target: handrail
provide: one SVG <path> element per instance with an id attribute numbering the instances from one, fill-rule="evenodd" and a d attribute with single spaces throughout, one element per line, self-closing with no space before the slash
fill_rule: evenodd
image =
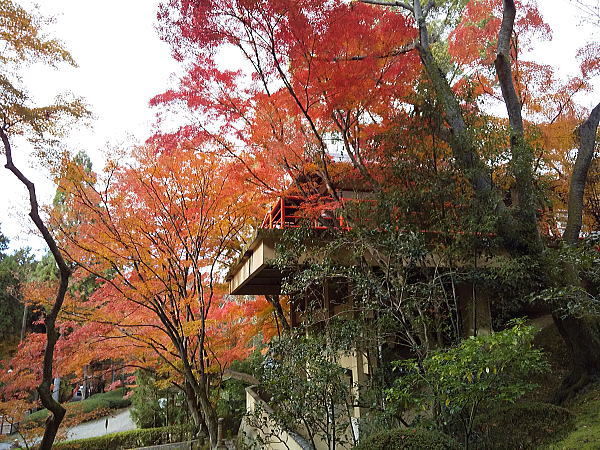
<path id="1" fill-rule="evenodd" d="M 301 204 L 307 201 L 306 198 L 298 196 L 281 196 L 274 204 L 270 211 L 267 212 L 261 224 L 260 228 L 265 229 L 280 229 L 297 228 L 301 227 L 301 221 L 306 218 L 296 213 L 301 209 Z M 314 229 L 318 229 L 322 230 L 332 228 L 349 229 L 346 220 L 342 215 L 332 216 L 321 215 L 318 219 L 313 219 L 310 227 Z M 323 202 L 323 208 L 334 200 L 329 197 L 324 196 L 319 199 Z M 327 221 L 331 221 L 331 225 L 326 225 Z M 342 199 L 342 204 L 345 200 L 346 199 Z"/>
<path id="2" fill-rule="evenodd" d="M 308 201 L 306 198 L 298 196 L 282 196 L 277 199 L 270 211 L 266 213 L 260 228 L 265 229 L 289 229 L 303 227 L 301 221 L 309 218 L 296 214 L 301 208 L 303 203 Z M 335 229 L 347 231 L 352 228 L 342 214 L 334 215 L 326 215 L 322 214 L 317 218 L 311 220 L 310 229 L 320 230 Z M 456 235 L 466 235 L 491 238 L 497 237 L 496 233 L 482 232 L 473 232 L 458 230 L 449 230 L 445 231 L 421 229 L 416 232 L 428 235 L 443 235 L 447 234 Z M 323 196 L 318 199 L 321 203 L 324 211 L 328 205 L 334 202 L 333 198 L 327 196 Z M 355 201 L 360 202 L 372 202 L 375 200 L 369 199 L 340 198 L 342 206 L 347 202 Z M 396 230 L 401 230 L 399 225 Z"/>

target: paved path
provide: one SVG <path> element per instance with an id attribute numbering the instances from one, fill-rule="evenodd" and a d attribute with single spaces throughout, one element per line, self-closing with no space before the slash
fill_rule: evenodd
<path id="1" fill-rule="evenodd" d="M 67 432 L 67 440 L 81 439 L 100 436 L 111 433 L 131 430 L 137 428 L 130 415 L 130 408 L 118 410 L 113 410 L 111 415 L 92 421 L 82 423 L 71 428 Z M 0 442 L 0 450 L 6 450 L 10 448 L 10 443 L 4 443 Z M 14 434 L 9 437 L 10 440 L 20 439 L 18 435 Z"/>
<path id="2" fill-rule="evenodd" d="M 80 424 L 68 430 L 67 435 L 67 440 L 81 439 L 100 436 L 107 434 L 135 429 L 136 427 L 130 415 L 130 409 L 114 410 L 111 415 L 92 421 Z M 108 427 L 106 424 L 108 418 Z"/>

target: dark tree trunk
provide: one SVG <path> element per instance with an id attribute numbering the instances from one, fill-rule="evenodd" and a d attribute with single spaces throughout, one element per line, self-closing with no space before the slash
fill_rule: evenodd
<path id="1" fill-rule="evenodd" d="M 564 379 L 555 396 L 555 401 L 560 403 L 576 394 L 583 387 L 600 376 L 600 321 L 597 317 L 581 318 L 562 318 L 554 317 L 555 322 L 566 343 L 573 360 L 573 366 L 569 375 Z M 568 216 L 567 225 L 562 237 L 566 244 L 573 246 L 579 245 L 579 236 L 582 224 L 584 191 L 596 144 L 596 136 L 600 119 L 600 103 L 591 112 L 589 117 L 578 129 L 579 148 L 571 179 L 568 202 Z M 567 279 L 572 279 L 574 283 L 581 283 L 578 276 L 573 267 L 566 267 Z"/>
<path id="2" fill-rule="evenodd" d="M 196 430 L 196 436 L 201 435 L 208 436 L 208 430 L 201 411 L 193 388 L 190 383 L 186 381 L 183 390 L 188 408 L 189 411 L 192 416 Z"/>
<path id="3" fill-rule="evenodd" d="M 511 166 L 515 181 L 516 202 L 512 209 L 512 219 L 510 224 L 505 230 L 501 228 L 501 232 L 511 251 L 526 254 L 538 254 L 542 249 L 542 244 L 537 226 L 536 209 L 536 201 L 533 184 L 534 177 L 533 170 L 533 149 L 526 143 L 522 113 L 522 104 L 516 90 L 512 73 L 510 51 L 511 41 L 516 13 L 516 8 L 513 0 L 503 0 L 503 17 L 498 36 L 498 43 L 495 67 L 509 119 L 510 132 Z"/>
<path id="4" fill-rule="evenodd" d="M 478 198 L 488 199 L 495 191 L 490 177 L 476 150 L 473 139 L 464 118 L 460 104 L 445 75 L 434 58 L 430 46 L 426 20 L 427 11 L 421 10 L 420 1 L 416 0 L 413 3 L 413 13 L 419 29 L 419 43 L 417 47 L 421 60 L 429 79 L 433 86 L 437 98 L 444 109 L 446 122 L 451 130 L 448 142 L 459 167 L 468 178 Z"/>
<path id="5" fill-rule="evenodd" d="M 207 394 L 206 385 L 208 382 L 207 376 L 200 376 L 199 389 L 196 390 L 197 398 L 203 413 L 204 422 L 207 428 L 208 434 L 212 448 L 216 448 L 217 444 L 218 419 L 215 410 L 210 402 Z"/>
<path id="6" fill-rule="evenodd" d="M 67 291 L 71 271 L 65 261 L 53 237 L 39 215 L 39 206 L 34 184 L 14 165 L 11 145 L 5 130 L 0 128 L 0 136 L 4 145 L 6 160 L 5 167 L 14 174 L 27 189 L 29 195 L 30 209 L 29 215 L 36 227 L 40 232 L 52 255 L 59 270 L 59 285 L 54 302 L 45 319 L 47 341 L 44 353 L 42 371 L 42 380 L 37 389 L 42 405 L 50 411 L 46 424 L 44 433 L 39 449 L 44 450 L 51 449 L 60 425 L 66 412 L 65 408 L 52 397 L 51 385 L 53 380 L 53 361 L 54 351 L 59 335 L 55 325 Z"/>
<path id="7" fill-rule="evenodd" d="M 291 329 L 282 307 L 278 295 L 266 295 L 265 297 L 268 302 L 273 306 L 276 318 L 280 322 L 283 329 L 287 332 Z"/>
<path id="8" fill-rule="evenodd" d="M 600 102 L 591 112 L 587 120 L 578 128 L 578 134 L 579 147 L 570 182 L 570 186 L 568 200 L 568 216 L 567 225 L 562 238 L 570 245 L 576 245 L 578 240 L 582 225 L 583 205 L 583 198 L 589 170 L 595 152 L 597 130 L 600 122 Z"/>
<path id="9" fill-rule="evenodd" d="M 561 318 L 554 315 L 554 321 L 567 346 L 568 351 L 572 359 L 572 368 L 567 377 L 563 380 L 554 397 L 554 403 L 561 403 L 571 398 L 586 385 L 600 377 L 600 320 L 593 318 Z"/>

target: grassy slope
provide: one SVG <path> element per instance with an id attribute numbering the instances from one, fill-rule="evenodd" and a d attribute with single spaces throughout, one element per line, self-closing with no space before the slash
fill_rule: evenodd
<path id="1" fill-rule="evenodd" d="M 551 448 L 556 449 L 600 449 L 600 381 L 591 386 L 584 392 L 579 395 L 572 401 L 564 406 L 569 409 L 575 414 L 576 420 L 576 429 L 568 435 L 562 440 L 554 444 Z"/>
<path id="2" fill-rule="evenodd" d="M 118 389 L 104 393 L 96 394 L 82 401 L 64 404 L 68 412 L 73 408 L 73 412 L 82 413 L 86 414 L 95 411 L 103 409 L 116 409 L 125 407 L 130 405 L 130 400 L 126 399 L 123 399 L 123 389 Z M 47 417 L 48 413 L 47 409 L 42 409 L 28 416 L 28 422 L 32 421 L 41 422 Z"/>

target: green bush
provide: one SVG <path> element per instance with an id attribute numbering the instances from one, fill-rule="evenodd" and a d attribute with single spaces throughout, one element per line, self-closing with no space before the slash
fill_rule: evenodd
<path id="1" fill-rule="evenodd" d="M 105 450 L 109 449 L 113 450 L 134 448 L 139 447 L 185 441 L 191 439 L 191 432 L 189 428 L 177 426 L 142 429 L 104 435 L 99 437 L 62 442 L 55 444 L 53 448 L 59 450 Z"/>
<path id="2" fill-rule="evenodd" d="M 223 429 L 226 437 L 237 435 L 241 422 L 242 418 L 246 412 L 246 393 L 245 389 L 247 384 L 236 379 L 231 378 L 222 382 L 218 398 L 216 404 L 217 415 L 223 419 Z M 259 350 L 255 350 L 246 360 L 234 361 L 229 368 L 234 371 L 256 376 L 261 369 L 265 358 Z"/>
<path id="3" fill-rule="evenodd" d="M 192 419 L 189 412 L 184 395 L 180 390 L 172 386 L 165 388 L 160 388 L 157 382 L 161 380 L 155 375 L 141 370 L 136 373 L 136 386 L 131 397 L 131 417 L 138 428 L 154 428 L 167 426 L 182 425 L 191 422 Z"/>
<path id="4" fill-rule="evenodd" d="M 396 428 L 391 430 L 373 434 L 360 443 L 354 448 L 357 450 L 400 450 L 398 449 L 419 450 L 425 449 L 432 450 L 457 450 L 462 447 L 450 437 L 438 431 L 415 428 L 405 429 Z"/>
<path id="5" fill-rule="evenodd" d="M 574 416 L 569 410 L 551 404 L 539 402 L 521 402 L 513 404 L 502 406 L 490 410 L 479 419 L 475 426 L 475 433 L 479 436 L 478 443 L 485 448 L 504 449 L 527 448 L 537 448 L 543 444 L 547 444 L 560 439 L 574 429 Z"/>
<path id="6" fill-rule="evenodd" d="M 537 330 L 533 327 L 525 325 L 524 320 L 514 319 L 512 327 L 489 335 L 482 335 L 462 340 L 459 345 L 451 348 L 430 351 L 426 358 L 420 361 L 413 359 L 397 361 L 395 366 L 402 370 L 403 375 L 397 378 L 392 388 L 388 390 L 388 399 L 391 407 L 401 411 L 412 407 L 424 411 L 433 411 L 436 428 L 442 430 L 461 428 L 464 432 L 463 441 L 467 442 L 473 439 L 474 423 L 479 415 L 497 405 L 515 401 L 536 387 L 532 380 L 532 376 L 547 371 L 548 365 L 542 352 L 533 346 L 533 339 Z"/>
<path id="7" fill-rule="evenodd" d="M 117 409 L 124 408 L 130 405 L 131 401 L 122 397 L 125 393 L 123 387 L 115 390 L 103 393 L 94 394 L 87 399 L 82 401 L 83 408 L 83 412 L 86 413 L 102 408 L 113 409 Z"/>

